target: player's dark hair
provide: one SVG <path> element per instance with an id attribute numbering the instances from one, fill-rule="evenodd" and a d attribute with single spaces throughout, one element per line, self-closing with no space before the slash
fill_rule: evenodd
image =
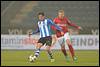
<path id="1" fill-rule="evenodd" d="M 44 12 L 39 12 L 38 15 L 40 15 L 44 16 Z"/>

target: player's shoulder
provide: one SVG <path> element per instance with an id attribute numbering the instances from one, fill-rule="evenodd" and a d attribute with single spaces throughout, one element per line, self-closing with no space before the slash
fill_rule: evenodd
<path id="1" fill-rule="evenodd" d="M 38 19 L 38 24 L 40 24 L 40 21 Z"/>
<path id="2" fill-rule="evenodd" d="M 50 18 L 46 18 L 46 20 L 52 20 Z"/>
<path id="3" fill-rule="evenodd" d="M 59 19 L 60 18 L 56 17 L 52 20 L 55 22 L 59 20 Z"/>
<path id="4" fill-rule="evenodd" d="M 49 21 L 49 22 L 53 20 L 49 18 L 44 19 L 48 21 Z"/>
<path id="5" fill-rule="evenodd" d="M 52 20 L 50 18 L 46 18 L 45 20 L 48 24 L 52 23 Z"/>

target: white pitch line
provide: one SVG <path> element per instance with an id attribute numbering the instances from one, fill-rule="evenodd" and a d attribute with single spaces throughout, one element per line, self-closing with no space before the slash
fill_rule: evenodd
<path id="1" fill-rule="evenodd" d="M 8 9 L 16 2 L 14 1 L 13 1 L 7 6 L 9 7 L 4 8 L 6 9 L 2 11 L 1 16 L 3 16 Z"/>

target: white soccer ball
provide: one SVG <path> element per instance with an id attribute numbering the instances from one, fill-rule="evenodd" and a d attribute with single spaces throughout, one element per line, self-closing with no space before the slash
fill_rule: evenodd
<path id="1" fill-rule="evenodd" d="M 31 55 L 30 54 L 29 59 L 30 62 L 33 61 L 33 56 Z"/>
<path id="2" fill-rule="evenodd" d="M 29 57 L 29 61 L 32 62 L 35 60 L 36 60 L 36 56 L 30 55 Z"/>

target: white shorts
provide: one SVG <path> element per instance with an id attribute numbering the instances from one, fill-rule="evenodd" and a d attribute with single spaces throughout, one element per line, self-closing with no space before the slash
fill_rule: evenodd
<path id="1" fill-rule="evenodd" d="M 57 41 L 60 46 L 65 45 L 66 44 L 66 40 L 69 39 L 70 39 L 70 34 L 68 32 L 63 35 L 65 36 L 59 37 Z"/>

